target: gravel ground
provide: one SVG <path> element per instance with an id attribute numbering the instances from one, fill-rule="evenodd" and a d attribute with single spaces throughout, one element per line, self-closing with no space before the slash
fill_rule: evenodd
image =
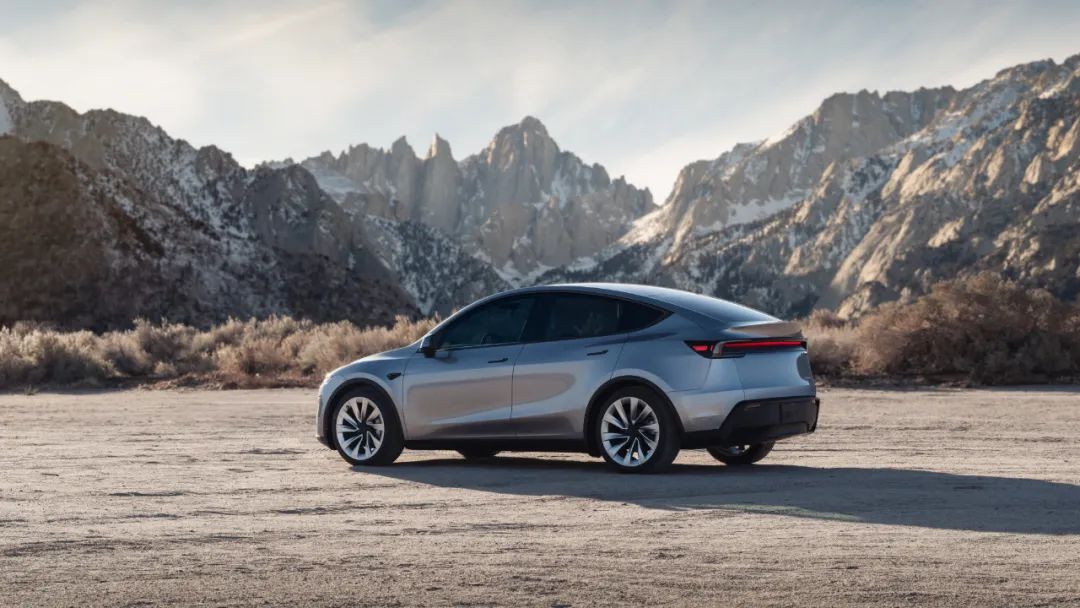
<path id="1" fill-rule="evenodd" d="M 684 452 L 667 475 L 619 476 L 588 456 L 523 454 L 466 464 L 452 452 L 405 452 L 397 465 L 381 469 L 353 469 L 313 439 L 313 391 L 128 391 L 0 396 L 0 605 L 283 604 L 320 605 L 671 605 L 1080 606 L 1080 388 L 1045 388 L 1008 390 L 825 390 L 819 432 L 782 443 L 761 465 L 727 469 L 700 451 Z"/>

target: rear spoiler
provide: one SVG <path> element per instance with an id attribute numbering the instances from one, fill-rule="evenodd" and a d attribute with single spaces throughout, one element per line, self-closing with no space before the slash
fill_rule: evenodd
<path id="1" fill-rule="evenodd" d="M 764 321 L 732 326 L 727 328 L 728 331 L 742 333 L 750 336 L 766 338 L 797 337 L 802 337 L 801 325 L 795 322 L 779 321 L 772 322 Z"/>

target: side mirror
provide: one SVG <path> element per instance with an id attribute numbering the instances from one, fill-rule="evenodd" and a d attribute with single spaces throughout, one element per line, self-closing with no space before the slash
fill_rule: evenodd
<path id="1" fill-rule="evenodd" d="M 430 358 L 434 357 L 436 350 L 435 342 L 432 336 L 425 336 L 422 341 L 419 350 L 426 358 Z"/>

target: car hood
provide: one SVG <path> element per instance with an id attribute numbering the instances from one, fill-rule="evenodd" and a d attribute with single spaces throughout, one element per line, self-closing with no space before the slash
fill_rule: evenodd
<path id="1" fill-rule="evenodd" d="M 414 343 L 403 347 L 367 356 L 354 361 L 340 367 L 332 371 L 328 376 L 332 376 L 347 373 L 362 371 L 368 368 L 377 367 L 381 368 L 387 366 L 394 367 L 394 362 L 399 362 L 403 366 L 405 362 L 415 354 L 418 347 L 418 343 Z"/>

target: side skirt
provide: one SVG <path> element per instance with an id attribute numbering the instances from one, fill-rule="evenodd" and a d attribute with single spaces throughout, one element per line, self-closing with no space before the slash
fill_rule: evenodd
<path id="1" fill-rule="evenodd" d="M 586 452 L 586 446 L 584 440 L 574 439 L 545 439 L 516 438 L 512 439 L 444 439 L 410 440 L 405 441 L 405 448 L 413 450 L 454 450 L 466 448 L 480 448 L 501 451 L 554 452 Z"/>

